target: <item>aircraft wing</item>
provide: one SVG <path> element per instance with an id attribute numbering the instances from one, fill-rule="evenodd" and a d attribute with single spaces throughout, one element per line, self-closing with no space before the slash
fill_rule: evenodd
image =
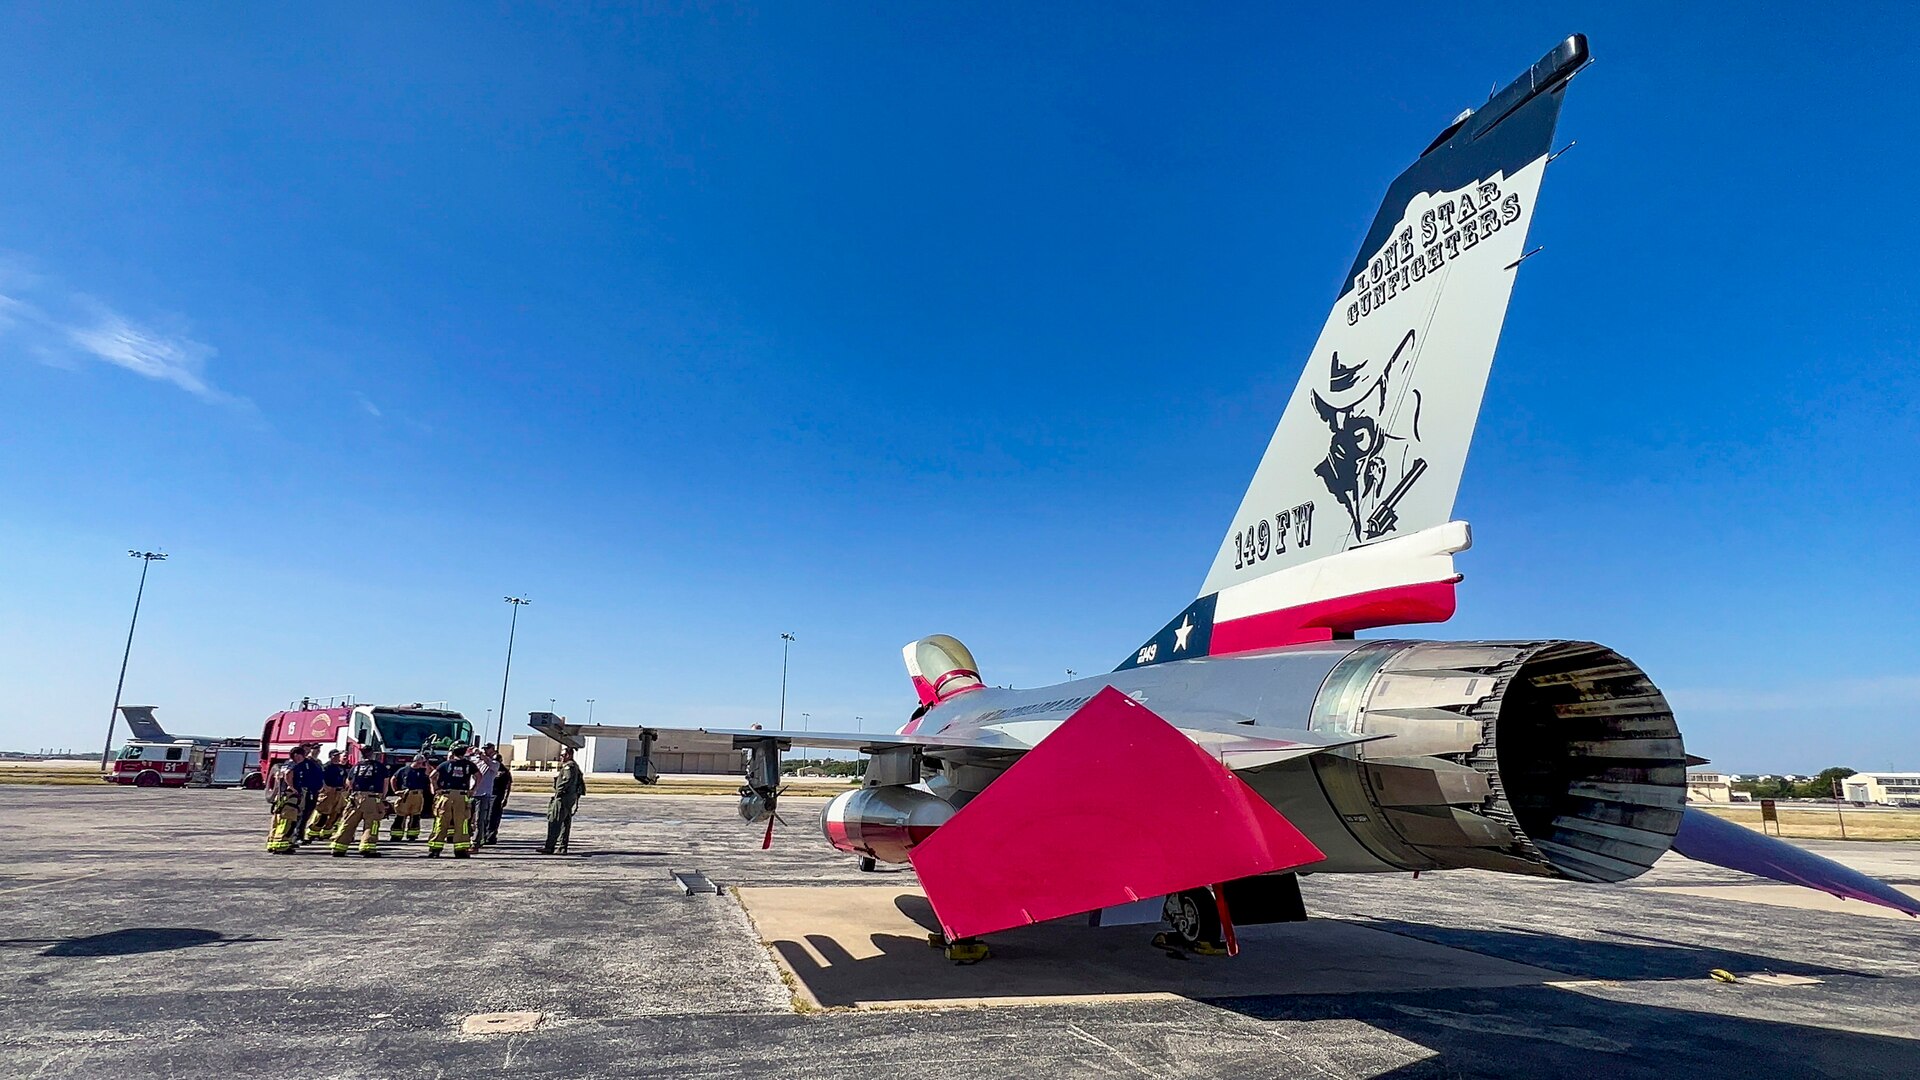
<path id="1" fill-rule="evenodd" d="M 1338 747 L 1390 737 L 1385 735 L 1355 736 L 1256 726 L 1224 720 L 1182 719 L 1168 723 L 1217 760 L 1235 770 L 1249 769 Z M 961 734 L 938 733 L 888 734 L 829 732 L 770 732 L 759 729 L 699 729 L 709 735 L 729 736 L 739 740 L 774 738 L 793 746 L 854 750 L 869 753 L 896 747 L 916 746 L 926 750 L 970 750 L 1019 754 L 1032 750 L 1034 745 L 988 726 Z"/>
<path id="2" fill-rule="evenodd" d="M 918 747 L 926 751 L 959 750 L 1020 754 L 1033 749 L 1033 744 L 992 727 L 967 729 L 964 733 L 935 733 L 799 732 L 758 729 L 686 728 L 643 726 L 579 725 L 536 714 L 530 725 L 563 745 L 579 749 L 583 737 L 638 738 L 645 732 L 657 734 L 699 734 L 732 738 L 736 741 L 774 739 L 789 747 L 848 750 L 870 753 L 901 747 Z M 1212 717 L 1179 719 L 1169 723 L 1205 752 L 1233 770 L 1243 770 L 1390 736 L 1357 736 L 1259 726 Z"/>
<path id="3" fill-rule="evenodd" d="M 1031 748 L 1006 734 L 989 730 L 976 732 L 968 736 L 952 736 L 942 735 L 772 731 L 760 729 L 736 729 L 698 728 L 703 734 L 732 737 L 736 740 L 758 740 L 772 738 L 792 746 L 827 749 L 845 749 L 871 752 L 899 747 L 914 746 L 929 750 L 956 749 L 1014 752 L 1022 752 Z"/>

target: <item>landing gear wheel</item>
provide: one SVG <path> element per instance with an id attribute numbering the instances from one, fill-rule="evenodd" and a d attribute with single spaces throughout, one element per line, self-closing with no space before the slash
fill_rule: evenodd
<path id="1" fill-rule="evenodd" d="M 1216 903 L 1211 891 L 1203 887 L 1169 895 L 1163 905 L 1163 916 L 1172 928 L 1171 937 L 1174 944 L 1195 951 L 1209 951 L 1217 947 L 1222 935 Z"/>

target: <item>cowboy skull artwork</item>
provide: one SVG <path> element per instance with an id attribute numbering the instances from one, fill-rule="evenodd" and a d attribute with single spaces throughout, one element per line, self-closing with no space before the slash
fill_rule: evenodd
<path id="1" fill-rule="evenodd" d="M 1369 378 L 1367 361 L 1344 366 L 1337 351 L 1333 352 L 1327 394 L 1311 391 L 1316 411 L 1332 432 L 1326 457 L 1313 469 L 1347 513 L 1355 539 L 1363 543 L 1393 532 L 1398 522 L 1396 506 L 1427 469 L 1427 461 L 1419 455 L 1420 392 L 1406 386 L 1415 355 L 1409 352 L 1416 334 L 1409 329 L 1386 362 Z M 1410 420 L 1402 427 L 1399 419 L 1410 406 Z"/>

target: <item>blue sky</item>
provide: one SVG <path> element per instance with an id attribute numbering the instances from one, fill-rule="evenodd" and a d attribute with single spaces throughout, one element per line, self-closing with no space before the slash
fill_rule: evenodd
<path id="1" fill-rule="evenodd" d="M 1920 765 L 1916 534 L 1920 221 L 1911 210 L 1920 96 L 1892 82 L 1884 58 L 1920 21 L 1893 6 L 1817 22 L 1795 5 L 1726 20 L 1649 4 L 1447 17 L 1365 7 L 1308 20 L 1268 6 L 779 6 L 763 10 L 608 9 L 584 16 L 509 4 L 301 9 L 73 4 L 0 10 L 0 748 L 99 745 L 138 569 L 127 548 L 159 548 L 127 687 L 177 729 L 241 734 L 300 694 L 449 700 L 478 720 L 497 702 L 509 593 L 526 595 L 509 716 L 547 706 L 609 722 L 771 722 L 779 700 L 780 631 L 795 631 L 788 717 L 826 727 L 897 725 L 912 705 L 899 645 L 948 631 L 973 646 L 990 680 L 1028 686 L 1111 667 L 1193 596 L 1384 188 L 1436 131 L 1574 29 L 1589 33 L 1598 62 L 1571 87 L 1560 136 L 1580 142 L 1549 174 L 1484 410 L 1456 512 L 1476 526 L 1459 616 L 1434 637 L 1591 637 L 1635 657 L 1672 695 L 1693 751 L 1745 770 Z"/>

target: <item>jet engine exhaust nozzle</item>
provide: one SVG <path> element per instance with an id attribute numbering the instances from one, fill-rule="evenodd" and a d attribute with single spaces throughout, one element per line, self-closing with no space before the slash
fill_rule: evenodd
<path id="1" fill-rule="evenodd" d="M 1639 667 L 1614 651 L 1590 642 L 1369 642 L 1342 660 L 1329 675 L 1314 706 L 1314 728 L 1393 736 L 1342 754 L 1319 755 L 1314 764 L 1329 797 L 1359 842 L 1387 864 L 1410 869 L 1480 868 L 1601 883 L 1636 878 L 1668 850 L 1679 828 L 1685 801 L 1685 754 L 1679 729 L 1663 695 Z"/>

